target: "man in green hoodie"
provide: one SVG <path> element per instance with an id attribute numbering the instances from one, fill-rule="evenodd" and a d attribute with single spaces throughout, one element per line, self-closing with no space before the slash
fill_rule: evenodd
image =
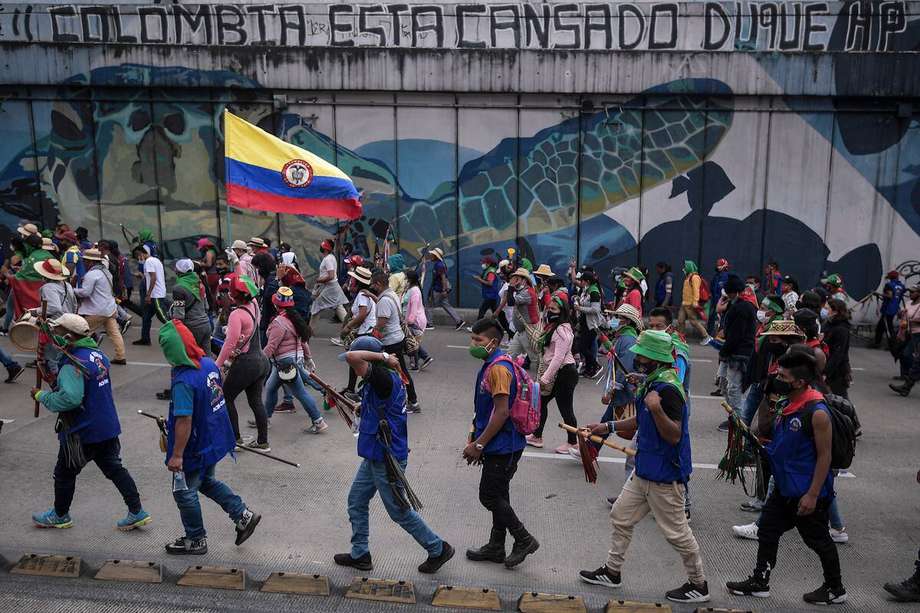
<path id="1" fill-rule="evenodd" d="M 678 316 L 678 329 L 684 333 L 687 321 L 692 327 L 697 330 L 703 339 L 707 339 L 709 336 L 701 320 L 702 309 L 700 305 L 700 292 L 703 281 L 699 274 L 697 266 L 692 260 L 685 260 L 683 270 L 685 276 L 683 284 L 681 307 Z"/>

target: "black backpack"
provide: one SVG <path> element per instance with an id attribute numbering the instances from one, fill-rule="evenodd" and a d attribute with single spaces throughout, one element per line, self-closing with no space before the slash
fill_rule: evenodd
<path id="1" fill-rule="evenodd" d="M 854 458 L 857 439 L 860 434 L 859 423 L 854 407 L 850 401 L 842 397 L 827 393 L 825 397 L 825 404 L 828 410 L 832 428 L 831 463 L 830 468 L 836 470 L 848 469 L 851 465 Z M 811 421 L 812 410 L 807 421 L 807 426 L 812 437 L 813 433 Z M 815 403 L 810 403 L 813 410 Z"/>

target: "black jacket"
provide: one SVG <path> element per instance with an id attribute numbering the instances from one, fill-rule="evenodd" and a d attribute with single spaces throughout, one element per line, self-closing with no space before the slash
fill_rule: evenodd
<path id="1" fill-rule="evenodd" d="M 824 329 L 824 341 L 827 345 L 829 353 L 824 372 L 825 380 L 829 383 L 838 381 L 842 382 L 847 380 L 851 370 L 849 358 L 850 335 L 851 327 L 849 321 L 835 319 L 826 323 Z"/>
<path id="2" fill-rule="evenodd" d="M 755 346 L 755 335 L 757 323 L 756 316 L 756 307 L 746 300 L 736 299 L 729 307 L 723 316 L 723 326 L 725 341 L 719 353 L 720 357 L 726 359 L 737 356 L 749 357 L 753 354 Z"/>

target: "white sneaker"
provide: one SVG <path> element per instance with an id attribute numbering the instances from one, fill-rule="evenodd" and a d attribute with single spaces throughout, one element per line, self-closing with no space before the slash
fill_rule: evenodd
<path id="1" fill-rule="evenodd" d="M 849 542 L 849 537 L 845 527 L 838 531 L 833 528 L 829 528 L 829 533 L 834 543 L 839 544 L 845 544 Z"/>
<path id="2" fill-rule="evenodd" d="M 312 425 L 304 430 L 305 433 L 314 434 L 320 434 L 325 432 L 329 427 L 323 418 L 314 423 L 313 421 Z"/>
<path id="3" fill-rule="evenodd" d="M 736 537 L 745 539 L 754 540 L 758 540 L 758 526 L 755 522 L 750 524 L 742 525 L 732 527 L 732 531 Z"/>
<path id="4" fill-rule="evenodd" d="M 581 462 L 581 457 L 578 445 L 576 445 L 568 449 L 567 453 L 573 458 Z"/>
<path id="5" fill-rule="evenodd" d="M 344 343 L 340 338 L 336 337 L 332 337 L 329 339 L 331 343 L 332 344 L 339 347 L 343 347 Z"/>
<path id="6" fill-rule="evenodd" d="M 703 338 L 700 342 L 701 347 L 702 346 L 706 346 L 712 341 L 712 337 L 708 335 L 707 336 Z"/>

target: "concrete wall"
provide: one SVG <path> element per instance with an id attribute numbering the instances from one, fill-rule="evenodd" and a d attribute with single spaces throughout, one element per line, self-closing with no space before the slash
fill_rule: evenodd
<path id="1" fill-rule="evenodd" d="M 308 247 L 307 268 L 316 264 L 313 245 L 335 228 L 328 220 L 235 213 L 228 217 L 223 205 L 221 112 L 225 108 L 340 165 L 363 190 L 366 217 L 349 228 L 349 240 L 368 255 L 390 231 L 410 258 L 429 242 L 448 251 L 460 303 L 475 304 L 479 292 L 469 279 L 483 254 L 516 245 L 533 260 L 563 271 L 572 256 L 607 273 L 616 266 L 697 259 L 706 273 L 717 257 L 727 257 L 739 274 L 755 273 L 771 258 L 807 286 L 825 272 L 841 272 L 855 299 L 872 293 L 885 270 L 898 268 L 919 283 L 920 113 L 917 103 L 920 27 L 916 3 L 751 3 L 439 4 L 408 2 L 403 5 L 315 4 L 154 5 L 6 4 L 0 14 L 0 179 L 0 223 L 12 229 L 20 219 L 63 220 L 118 239 L 121 225 L 159 232 L 171 258 L 190 251 L 196 236 L 274 235 Z"/>

